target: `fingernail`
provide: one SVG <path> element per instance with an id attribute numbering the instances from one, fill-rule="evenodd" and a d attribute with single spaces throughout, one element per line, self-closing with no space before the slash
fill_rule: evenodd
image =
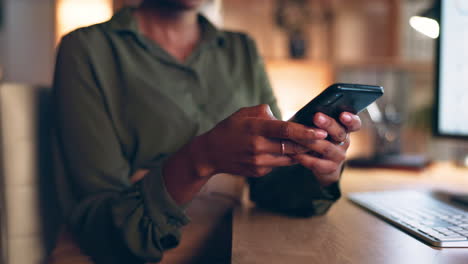
<path id="1" fill-rule="evenodd" d="M 326 138 L 328 136 L 327 132 L 326 132 L 322 130 L 312 130 L 314 134 L 315 135 L 321 138 Z"/>
<path id="2" fill-rule="evenodd" d="M 319 131 L 318 130 L 317 135 L 322 138 L 325 138 L 329 135 L 324 131 Z"/>
<path id="3" fill-rule="evenodd" d="M 317 117 L 317 121 L 319 125 L 325 125 L 327 120 L 326 119 L 324 116 L 320 115 Z"/>
<path id="4" fill-rule="evenodd" d="M 346 123 L 348 123 L 352 121 L 352 117 L 348 114 L 344 114 L 342 117 L 342 120 Z"/>

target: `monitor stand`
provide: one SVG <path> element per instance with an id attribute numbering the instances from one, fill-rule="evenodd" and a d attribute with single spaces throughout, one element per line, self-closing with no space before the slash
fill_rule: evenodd
<path id="1" fill-rule="evenodd" d="M 455 162 L 457 166 L 464 167 L 468 167 L 468 147 L 461 145 L 463 146 L 458 146 L 455 151 Z"/>
<path id="2" fill-rule="evenodd" d="M 347 165 L 351 167 L 364 168 L 389 168 L 393 169 L 416 170 L 421 170 L 427 167 L 431 162 L 426 156 L 422 155 L 395 154 L 394 154 L 387 154 L 371 157 L 367 157 L 352 159 L 347 161 Z"/>

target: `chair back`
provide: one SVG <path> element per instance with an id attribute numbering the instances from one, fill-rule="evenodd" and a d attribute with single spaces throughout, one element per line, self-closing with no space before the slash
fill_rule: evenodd
<path id="1" fill-rule="evenodd" d="M 0 251 L 1 263 L 10 264 L 39 264 L 44 262 L 47 254 L 53 245 L 59 221 L 54 182 L 52 171 L 51 139 L 50 135 L 52 120 L 49 98 L 50 89 L 42 87 L 18 84 L 0 83 L 0 239 Z"/>

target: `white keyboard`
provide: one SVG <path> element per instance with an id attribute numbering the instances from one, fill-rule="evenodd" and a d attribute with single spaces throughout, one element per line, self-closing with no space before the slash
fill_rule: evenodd
<path id="1" fill-rule="evenodd" d="M 428 193 L 413 191 L 383 191 L 379 192 L 351 193 L 348 198 L 352 201 L 393 224 L 408 233 L 436 247 L 468 247 L 468 211 L 459 208 L 434 198 Z"/>

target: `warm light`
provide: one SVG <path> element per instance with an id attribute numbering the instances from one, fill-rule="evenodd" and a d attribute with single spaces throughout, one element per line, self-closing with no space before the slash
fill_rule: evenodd
<path id="1" fill-rule="evenodd" d="M 439 34 L 440 30 L 438 22 L 435 20 L 430 18 L 418 16 L 414 16 L 410 18 L 410 22 L 409 22 L 412 27 L 419 32 L 431 38 L 435 39 L 439 37 Z"/>
<path id="2" fill-rule="evenodd" d="M 222 27 L 223 23 L 222 6 L 222 0 L 208 0 L 210 1 L 205 1 L 203 5 L 201 6 L 200 11 L 207 18 L 218 27 Z"/>
<path id="3" fill-rule="evenodd" d="M 57 4 L 56 36 L 58 41 L 66 34 L 78 28 L 106 21 L 111 18 L 113 10 L 112 7 L 112 0 L 59 0 Z"/>
<path id="4" fill-rule="evenodd" d="M 333 68 L 331 64 L 323 62 L 280 60 L 273 60 L 271 61 L 266 61 L 266 66 L 271 82 L 272 87 L 278 101 L 278 105 L 282 113 L 283 120 L 288 120 L 299 110 L 328 86 L 333 82 Z"/>

